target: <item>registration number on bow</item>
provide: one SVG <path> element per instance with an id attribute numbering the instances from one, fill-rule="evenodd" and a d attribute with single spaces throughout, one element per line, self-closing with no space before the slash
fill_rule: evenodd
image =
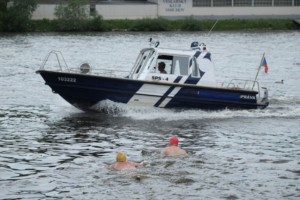
<path id="1" fill-rule="evenodd" d="M 76 82 L 76 78 L 68 77 L 58 77 L 58 80 L 64 82 Z"/>

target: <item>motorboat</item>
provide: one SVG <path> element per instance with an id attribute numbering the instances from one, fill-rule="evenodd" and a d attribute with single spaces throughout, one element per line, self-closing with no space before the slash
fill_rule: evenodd
<path id="1" fill-rule="evenodd" d="M 260 87 L 259 82 L 255 80 L 233 79 L 227 83 L 223 82 L 217 82 L 215 76 L 215 69 L 211 58 L 211 54 L 207 49 L 205 44 L 197 42 L 193 42 L 184 49 L 161 48 L 158 41 L 150 40 L 150 45 L 140 51 L 135 63 L 130 71 L 121 74 L 119 70 L 96 69 L 87 63 L 82 64 L 77 68 L 69 68 L 61 52 L 57 51 L 51 51 L 45 58 L 40 69 L 35 72 L 40 74 L 53 92 L 58 94 L 73 106 L 84 111 L 88 111 L 95 110 L 95 106 L 103 101 L 109 101 L 136 106 L 147 106 L 163 108 L 186 108 L 212 110 L 229 109 L 263 109 L 267 107 L 269 103 L 268 98 L 268 90 L 264 87 Z M 47 63 L 50 56 L 54 57 L 57 62 L 57 68 L 47 68 Z"/>

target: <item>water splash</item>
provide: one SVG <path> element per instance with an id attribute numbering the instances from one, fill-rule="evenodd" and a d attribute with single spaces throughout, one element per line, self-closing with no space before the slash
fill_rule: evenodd
<path id="1" fill-rule="evenodd" d="M 145 107 L 128 105 L 120 103 L 116 103 L 108 100 L 101 101 L 92 108 L 98 111 L 106 113 L 110 115 L 124 117 L 128 117 L 137 120 L 150 120 L 163 119 L 166 121 L 189 120 L 210 119 L 220 119 L 239 118 L 243 117 L 252 118 L 262 118 L 281 117 L 292 118 L 300 116 L 300 107 L 295 106 L 291 106 L 290 102 L 295 102 L 294 98 L 289 99 L 284 99 L 282 100 L 278 99 L 273 101 L 277 102 L 277 105 L 271 106 L 264 110 L 232 110 L 228 109 L 213 111 L 208 111 L 197 109 L 165 109 L 153 107 Z"/>

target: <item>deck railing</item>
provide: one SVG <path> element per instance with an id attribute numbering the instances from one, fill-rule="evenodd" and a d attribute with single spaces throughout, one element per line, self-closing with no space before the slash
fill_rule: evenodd
<path id="1" fill-rule="evenodd" d="M 48 62 L 50 57 L 53 56 L 54 56 L 57 62 L 58 66 L 54 66 L 59 68 L 56 70 L 61 72 L 76 73 L 80 74 L 99 75 L 111 77 L 124 77 L 129 75 L 130 73 L 130 71 L 120 70 L 100 69 L 92 69 L 88 63 L 83 63 L 80 67 L 76 68 L 70 68 L 67 64 L 64 58 L 62 53 L 59 51 L 54 50 L 50 52 L 49 52 L 45 58 L 40 69 L 41 70 L 47 70 L 48 67 L 46 67 L 47 62 Z"/>
<path id="2" fill-rule="evenodd" d="M 257 81 L 242 79 L 233 79 L 224 87 L 231 88 L 242 89 L 253 90 L 257 90 L 255 89 L 256 87 L 258 91 L 259 89 L 259 83 Z"/>
<path id="3" fill-rule="evenodd" d="M 52 51 L 48 53 L 48 54 L 45 58 L 40 69 L 43 69 L 41 70 L 45 69 L 45 66 L 49 59 L 51 55 L 54 55 L 59 65 L 60 71 L 64 71 L 63 68 L 62 64 L 64 64 L 64 66 L 67 70 L 68 72 L 69 70 L 69 68 L 61 52 L 60 51 L 52 50 Z M 63 63 L 61 61 L 62 59 Z"/>
<path id="4" fill-rule="evenodd" d="M 258 93 L 258 97 L 260 100 L 261 94 L 260 89 L 259 82 L 257 81 L 242 79 L 233 79 L 226 85 L 221 85 L 224 87 L 232 89 L 241 89 L 257 91 Z"/>

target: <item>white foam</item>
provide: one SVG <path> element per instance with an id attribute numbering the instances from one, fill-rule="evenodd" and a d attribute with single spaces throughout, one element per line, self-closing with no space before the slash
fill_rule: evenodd
<path id="1" fill-rule="evenodd" d="M 183 110 L 169 109 L 165 109 L 153 107 L 141 107 L 123 104 L 121 103 L 116 103 L 106 100 L 99 103 L 93 107 L 95 110 L 107 113 L 116 116 L 128 117 L 137 120 L 151 120 L 162 119 L 165 121 L 190 120 L 209 119 L 220 119 L 239 118 L 243 117 L 252 118 L 260 118 L 283 117 L 300 117 L 300 107 L 294 106 L 285 105 L 275 106 L 270 106 L 263 110 L 258 109 L 252 110 L 229 110 L 229 109 L 214 111 L 206 111 L 198 109 L 189 109 Z"/>

